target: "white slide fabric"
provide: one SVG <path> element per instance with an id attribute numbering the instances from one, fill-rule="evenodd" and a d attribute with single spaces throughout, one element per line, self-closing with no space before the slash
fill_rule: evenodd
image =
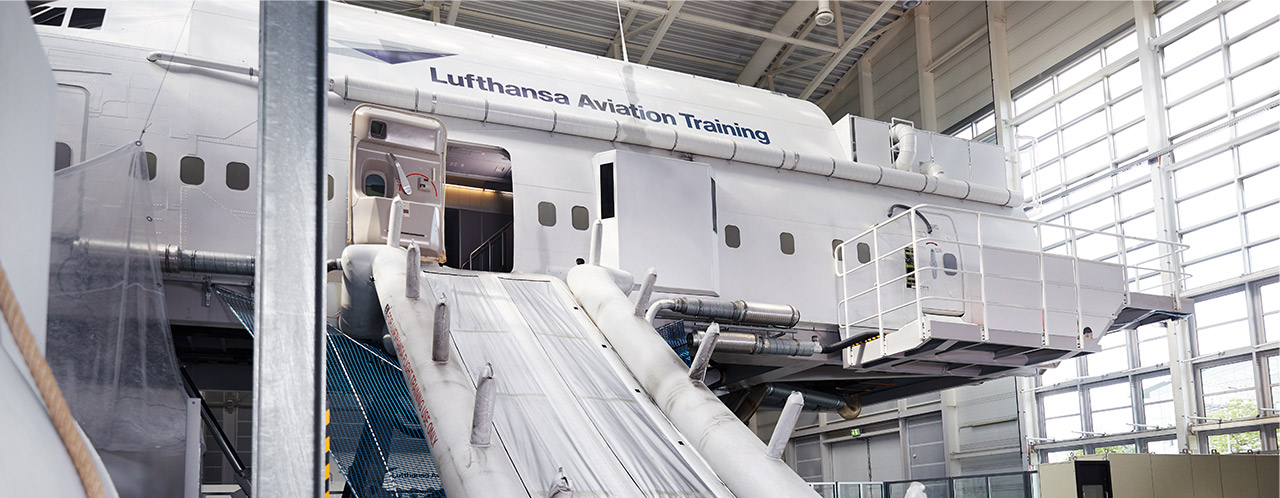
<path id="1" fill-rule="evenodd" d="M 545 277 L 487 274 L 458 274 L 443 270 L 426 272 L 425 282 L 449 304 L 453 349 L 472 378 L 478 378 L 486 365 L 492 365 L 497 391 L 493 420 L 496 438 L 503 444 L 531 497 L 544 493 L 563 467 L 575 495 L 592 496 L 681 497 L 710 497 L 731 496 L 698 455 L 691 450 L 634 381 L 627 382 L 626 370 L 560 281 Z"/>

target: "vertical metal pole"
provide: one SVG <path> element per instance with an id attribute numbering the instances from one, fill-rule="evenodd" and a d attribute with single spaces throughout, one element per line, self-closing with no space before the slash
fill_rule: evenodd
<path id="1" fill-rule="evenodd" d="M 258 328 L 255 343 L 252 478 L 256 496 L 313 498 L 323 493 L 323 432 L 325 397 L 324 291 L 325 261 L 323 136 L 326 105 L 326 2 L 295 2 L 261 1 L 260 6 L 260 63 L 262 78 L 259 86 L 258 159 L 259 198 L 255 310 Z"/>
<path id="2" fill-rule="evenodd" d="M 925 2 L 912 10 L 914 17 L 915 36 L 921 120 L 920 128 L 934 132 L 941 132 L 938 128 L 937 104 L 934 73 L 927 68 L 933 61 L 930 19 L 930 2 Z"/>
<path id="3" fill-rule="evenodd" d="M 1016 192 L 1021 192 L 1021 188 L 1018 147 L 1013 127 L 1010 123 L 1013 117 L 1012 88 L 1008 58 L 1008 46 L 1006 32 L 1006 10 L 1004 0 L 988 0 L 986 4 L 994 109 L 997 143 L 1003 147 L 1005 153 L 1007 172 L 1007 187 Z"/>
<path id="4" fill-rule="evenodd" d="M 1134 6 L 1139 62 L 1149 151 L 1159 150 L 1170 144 L 1164 106 L 1166 101 L 1161 73 L 1159 51 L 1150 44 L 1157 34 L 1154 0 L 1135 0 Z M 1198 438 L 1189 436 L 1189 417 L 1195 415 L 1193 374 L 1189 366 L 1190 350 L 1190 331 L 1186 320 L 1178 320 L 1168 324 L 1169 362 L 1177 441 L 1179 448 L 1190 449 L 1193 453 L 1198 451 Z M 1150 177 L 1154 192 L 1154 213 L 1159 224 L 1155 238 L 1172 243 L 1179 241 L 1175 202 L 1171 181 L 1164 167 L 1173 157 L 1167 154 L 1150 163 Z M 1181 271 L 1181 257 L 1174 246 L 1165 244 L 1169 249 L 1159 261 L 1165 291 L 1176 298 L 1180 296 L 1182 283 L 1176 278 Z"/>

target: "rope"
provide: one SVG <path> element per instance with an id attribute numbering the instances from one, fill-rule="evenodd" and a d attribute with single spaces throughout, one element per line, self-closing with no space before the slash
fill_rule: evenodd
<path id="1" fill-rule="evenodd" d="M 78 430 L 74 419 L 59 388 L 48 364 L 36 345 L 34 338 L 21 312 L 18 301 L 11 288 L 3 267 L 0 267 L 0 309 L 25 362 L 35 381 L 38 390 L 43 399 L 55 427 L 78 473 L 87 498 L 105 498 L 106 494 L 95 464 Z"/>

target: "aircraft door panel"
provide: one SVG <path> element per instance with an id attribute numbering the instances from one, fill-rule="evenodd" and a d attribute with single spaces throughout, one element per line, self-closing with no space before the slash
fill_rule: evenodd
<path id="1" fill-rule="evenodd" d="M 363 105 L 355 109 L 352 126 L 352 153 L 349 180 L 349 242 L 356 244 L 378 244 L 387 242 L 391 207 L 396 196 L 402 200 L 400 244 L 417 243 L 424 259 L 443 262 L 446 256 L 444 250 L 444 187 L 445 155 L 447 139 L 443 123 L 434 118 L 375 106 Z"/>

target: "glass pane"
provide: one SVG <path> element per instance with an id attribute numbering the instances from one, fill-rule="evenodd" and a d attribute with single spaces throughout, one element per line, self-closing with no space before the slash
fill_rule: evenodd
<path id="1" fill-rule="evenodd" d="M 1237 209 L 1235 190 L 1235 185 L 1227 185 L 1178 203 L 1179 228 L 1189 228 L 1236 211 Z"/>
<path id="2" fill-rule="evenodd" d="M 1249 360 L 1201 369 L 1202 388 L 1205 394 L 1204 399 L 1205 416 L 1211 418 L 1234 419 L 1257 415 L 1257 401 L 1254 389 L 1254 375 L 1251 361 Z"/>
<path id="3" fill-rule="evenodd" d="M 1128 382 L 1110 384 L 1103 386 L 1088 389 L 1089 395 L 1090 407 L 1095 413 L 1110 409 L 1131 406 L 1129 384 Z"/>
<path id="4" fill-rule="evenodd" d="M 1178 453 L 1177 443 L 1176 440 L 1161 440 L 1157 441 L 1147 441 L 1147 453 L 1154 454 L 1174 454 Z"/>
<path id="5" fill-rule="evenodd" d="M 1145 378 L 1141 380 L 1141 390 L 1144 403 L 1149 403 L 1159 401 L 1167 401 L 1172 400 L 1172 385 L 1168 374 L 1162 376 Z"/>
<path id="6" fill-rule="evenodd" d="M 1280 241 L 1273 241 L 1268 243 L 1252 247 L 1248 251 L 1252 271 L 1261 271 L 1267 269 L 1274 269 L 1280 266 Z"/>
<path id="7" fill-rule="evenodd" d="M 1126 92 L 1137 88 L 1141 86 L 1141 77 L 1139 64 L 1135 62 L 1108 77 L 1108 81 L 1111 98 L 1115 98 Z M 1141 95 L 1141 93 L 1137 93 L 1134 95 Z"/>
<path id="8" fill-rule="evenodd" d="M 1277 51 L 1277 41 L 1280 37 L 1280 24 L 1272 24 L 1272 25 L 1239 41 L 1234 43 L 1229 46 L 1231 70 L 1236 71 L 1244 68 L 1253 63 L 1268 57 L 1274 57 Z"/>
<path id="9" fill-rule="evenodd" d="M 1055 417 L 1077 414 L 1080 412 L 1079 399 L 1079 393 L 1072 389 L 1065 392 L 1044 396 L 1042 400 L 1044 407 L 1044 415 L 1046 418 Z"/>
<path id="10" fill-rule="evenodd" d="M 1203 189 L 1208 186 L 1229 180 L 1235 176 L 1235 169 L 1230 150 L 1226 150 L 1190 164 L 1178 165 L 1179 169 L 1175 170 L 1173 174 L 1177 193 L 1182 197 Z"/>
<path id="11" fill-rule="evenodd" d="M 1273 282 L 1260 287 L 1260 291 L 1264 312 L 1275 312 L 1280 311 L 1280 284 Z"/>
<path id="12" fill-rule="evenodd" d="M 1045 455 L 1045 463 L 1051 463 L 1064 462 L 1069 460 L 1073 456 L 1081 456 L 1085 454 L 1082 449 L 1076 449 L 1072 450 L 1058 451 L 1047 452 Z"/>
<path id="13" fill-rule="evenodd" d="M 1175 426 L 1175 416 L 1173 403 L 1170 401 L 1154 403 L 1145 405 L 1144 408 L 1145 424 L 1153 427 L 1147 427 L 1144 429 L 1153 429 L 1157 427 L 1171 427 Z"/>
<path id="14" fill-rule="evenodd" d="M 1173 102 L 1181 99 L 1197 90 L 1223 78 L 1224 74 L 1223 56 L 1221 52 L 1217 52 L 1171 75 L 1166 78 L 1166 102 Z"/>
<path id="15" fill-rule="evenodd" d="M 1228 37 L 1234 37 L 1270 19 L 1274 18 L 1277 14 L 1277 6 L 1276 2 L 1258 1 L 1243 2 L 1237 7 L 1225 14 L 1225 21 Z"/>
<path id="16" fill-rule="evenodd" d="M 1052 109 L 1042 112 L 1016 126 L 1018 135 L 1032 136 L 1039 138 L 1050 132 L 1057 127 L 1055 112 Z M 1042 162 L 1053 157 L 1043 157 L 1041 148 L 1036 150 L 1037 158 Z"/>
<path id="17" fill-rule="evenodd" d="M 1059 87 L 1059 91 L 1063 90 L 1080 81 L 1102 68 L 1102 64 L 1101 53 L 1094 53 L 1079 62 L 1073 66 L 1061 72 L 1058 77 Z"/>
<path id="18" fill-rule="evenodd" d="M 1054 93 L 1052 85 L 1052 81 L 1045 81 L 1045 82 L 1026 92 L 1014 99 L 1014 107 L 1015 113 L 1022 113 L 1049 99 Z"/>
<path id="19" fill-rule="evenodd" d="M 1210 299 L 1197 300 L 1194 305 L 1194 319 L 1197 327 L 1205 327 L 1245 318 L 1247 317 L 1246 295 L 1242 292 L 1235 292 Z"/>
<path id="20" fill-rule="evenodd" d="M 1095 410 L 1092 415 L 1093 432 L 1108 434 L 1115 434 L 1127 432 L 1131 432 L 1134 428 L 1131 424 L 1133 423 L 1133 416 L 1131 408 L 1127 407 L 1118 409 L 1099 411 Z"/>
<path id="21" fill-rule="evenodd" d="M 1181 25 L 1196 15 L 1204 11 L 1214 4 L 1214 0 L 1190 0 L 1190 1 L 1172 4 L 1170 9 L 1159 16 L 1159 28 L 1162 34 L 1167 32 Z"/>
<path id="22" fill-rule="evenodd" d="M 1091 354 L 1086 357 L 1088 364 L 1088 375 L 1091 376 L 1103 375 L 1128 369 L 1127 352 L 1125 348 L 1115 348 Z M 1108 337 L 1112 335 L 1123 335 L 1118 333 L 1116 334 L 1109 334 Z"/>
<path id="23" fill-rule="evenodd" d="M 1127 453 L 1131 454 L 1136 452 L 1136 445 L 1132 444 L 1121 444 L 1123 445 L 1118 445 L 1099 447 L 1095 448 L 1094 454 L 1117 453 Z"/>
<path id="24" fill-rule="evenodd" d="M 1107 130 L 1106 115 L 1100 112 L 1093 114 L 1074 124 L 1069 126 L 1063 130 L 1063 146 L 1064 150 L 1071 150 L 1090 142 L 1106 134 Z"/>
<path id="25" fill-rule="evenodd" d="M 1244 273 L 1241 254 L 1239 251 L 1187 266 L 1185 270 L 1187 275 L 1184 287 L 1188 289 L 1192 289 L 1239 276 Z"/>
<path id="26" fill-rule="evenodd" d="M 1076 363 L 1075 358 L 1062 361 L 1057 367 L 1047 369 L 1045 373 L 1041 376 L 1041 385 L 1051 385 L 1073 379 L 1077 378 Z"/>
<path id="27" fill-rule="evenodd" d="M 1140 366 L 1146 367 L 1161 364 L 1168 363 L 1169 357 L 1168 342 L 1162 338 L 1156 340 L 1146 341 L 1139 343 L 1139 354 Z"/>
<path id="28" fill-rule="evenodd" d="M 1276 83 L 1277 76 L 1280 72 L 1280 61 L 1274 60 L 1269 63 L 1253 69 L 1232 79 L 1232 90 L 1233 101 L 1237 106 L 1250 102 L 1276 90 Z"/>
<path id="29" fill-rule="evenodd" d="M 1166 71 L 1178 67 L 1193 58 L 1207 51 L 1212 47 L 1220 44 L 1222 40 L 1217 19 L 1214 19 L 1164 48 L 1163 53 L 1164 67 Z"/>
<path id="30" fill-rule="evenodd" d="M 1274 165 L 1276 161 L 1274 151 L 1280 147 L 1280 133 L 1271 133 L 1240 145 L 1238 149 L 1241 173 L 1246 173 Z M 1276 123 L 1273 119 L 1270 123 Z"/>
<path id="31" fill-rule="evenodd" d="M 1208 438 L 1210 449 L 1222 454 L 1235 453 L 1240 453 L 1250 451 L 1260 451 L 1262 448 L 1260 431 L 1247 431 L 1249 432 L 1232 433 L 1228 434 L 1210 435 Z"/>
<path id="32" fill-rule="evenodd" d="M 1144 121 L 1138 121 L 1137 123 L 1115 133 L 1113 140 L 1115 144 L 1114 152 L 1117 159 L 1126 158 L 1135 153 L 1147 150 L 1147 143 L 1146 126 Z M 1123 177 L 1120 182 L 1126 181 Z"/>
<path id="33" fill-rule="evenodd" d="M 1280 168 L 1273 168 L 1245 179 L 1242 182 L 1244 204 L 1246 208 L 1256 206 L 1280 198 L 1280 189 L 1276 189 L 1280 184 Z"/>
<path id="34" fill-rule="evenodd" d="M 1111 167 L 1111 156 L 1107 140 L 1101 140 L 1068 156 L 1064 159 L 1068 181 L 1074 181 Z"/>
<path id="35" fill-rule="evenodd" d="M 1267 358 L 1267 362 L 1269 374 L 1269 383 L 1273 385 L 1280 384 L 1280 356 L 1273 355 Z M 1273 403 L 1280 400 L 1273 400 Z"/>
<path id="36" fill-rule="evenodd" d="M 1170 108 L 1168 112 L 1170 132 L 1175 135 L 1179 135 L 1195 126 L 1200 125 L 1214 118 L 1225 115 L 1228 103 L 1224 85 L 1219 85 L 1209 89 L 1202 93 Z"/>
<path id="37" fill-rule="evenodd" d="M 1067 122 L 1084 115 L 1103 105 L 1105 101 L 1102 83 L 1100 82 L 1088 87 L 1072 97 L 1066 99 L 1060 103 L 1061 111 L 1061 118 L 1063 122 Z"/>
<path id="38" fill-rule="evenodd" d="M 1237 247 L 1241 244 L 1240 231 L 1240 225 L 1237 218 L 1233 217 L 1224 221 L 1213 224 L 1182 235 L 1182 242 L 1189 246 L 1184 253 L 1184 260 L 1194 260 L 1224 251 L 1230 248 Z"/>
<path id="39" fill-rule="evenodd" d="M 1046 437 L 1057 440 L 1077 439 L 1081 437 L 1080 430 L 1081 432 L 1080 417 L 1077 415 L 1051 419 L 1046 419 L 1045 423 L 1046 431 Z"/>

